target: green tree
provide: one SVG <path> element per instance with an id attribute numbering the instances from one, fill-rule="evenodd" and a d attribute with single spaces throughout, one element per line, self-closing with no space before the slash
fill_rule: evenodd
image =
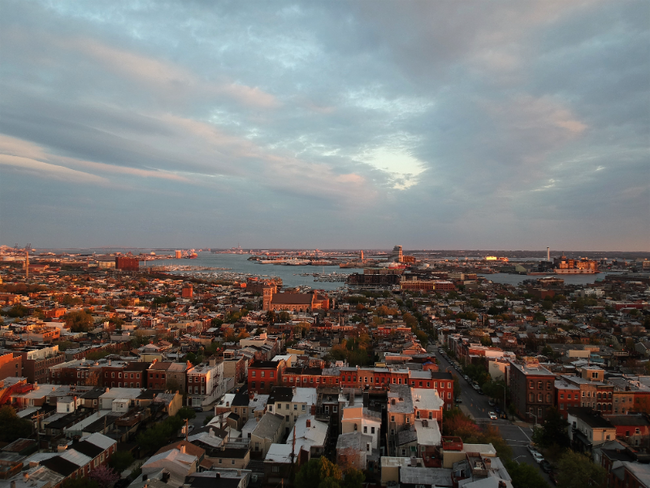
<path id="1" fill-rule="evenodd" d="M 548 485 L 537 468 L 526 463 L 519 463 L 511 461 L 506 461 L 505 464 L 506 468 L 512 479 L 512 484 L 514 488 L 548 488 Z"/>
<path id="2" fill-rule="evenodd" d="M 569 424 L 556 408 L 551 407 L 547 411 L 545 419 L 541 427 L 534 430 L 532 438 L 534 442 L 543 448 L 549 448 L 556 446 L 562 449 L 570 447 L 570 441 L 568 433 L 568 428 Z"/>
<path id="3" fill-rule="evenodd" d="M 19 438 L 26 438 L 31 436 L 33 428 L 33 424 L 28 420 L 22 419 L 17 416 L 15 410 L 10 405 L 6 405 L 0 408 L 0 442 L 11 442 Z"/>
<path id="4" fill-rule="evenodd" d="M 29 314 L 29 309 L 20 303 L 18 303 L 9 309 L 6 313 L 6 315 L 12 318 L 21 318 Z"/>
<path id="5" fill-rule="evenodd" d="M 91 329 L 94 324 L 92 316 L 84 310 L 85 311 L 74 311 L 69 313 L 65 315 L 64 319 L 66 324 L 72 332 L 85 332 Z"/>
<path id="6" fill-rule="evenodd" d="M 175 415 L 183 420 L 187 419 L 189 420 L 193 419 L 197 416 L 196 415 L 195 411 L 191 408 L 187 407 L 182 407 Z"/>
<path id="7" fill-rule="evenodd" d="M 138 444 L 146 451 L 152 451 L 159 448 L 161 446 L 166 445 L 172 436 L 180 429 L 183 424 L 183 420 L 179 417 L 175 416 L 173 417 L 169 417 L 162 422 L 157 423 L 139 434 L 136 439 Z"/>
<path id="8" fill-rule="evenodd" d="M 340 488 L 340 482 L 342 478 L 342 473 L 339 467 L 328 460 L 326 457 L 323 456 L 312 460 L 302 466 L 296 475 L 295 480 L 295 484 L 296 488 Z"/>
<path id="9" fill-rule="evenodd" d="M 109 466 L 115 470 L 120 473 L 128 468 L 132 465 L 135 460 L 131 452 L 127 451 L 116 451 L 110 458 L 108 462 Z"/>
<path id="10" fill-rule="evenodd" d="M 604 487 L 606 479 L 606 470 L 601 466 L 594 464 L 588 456 L 568 449 L 560 459 L 558 473 L 558 485 L 567 488 L 584 488 L 585 486 L 598 487 Z"/>
<path id="11" fill-rule="evenodd" d="M 344 476 L 343 480 L 340 484 L 341 488 L 362 488 L 365 477 L 364 473 L 360 470 L 349 468 L 344 471 Z"/>

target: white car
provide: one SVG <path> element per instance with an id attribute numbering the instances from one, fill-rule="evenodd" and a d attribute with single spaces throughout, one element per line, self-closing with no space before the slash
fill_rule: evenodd
<path id="1" fill-rule="evenodd" d="M 531 454 L 532 455 L 534 459 L 538 464 L 545 460 L 544 459 L 542 455 L 542 454 L 536 451 L 532 451 Z"/>
<path id="2" fill-rule="evenodd" d="M 490 419 L 493 420 L 497 420 L 498 418 L 497 414 L 494 412 L 489 412 L 488 414 Z"/>

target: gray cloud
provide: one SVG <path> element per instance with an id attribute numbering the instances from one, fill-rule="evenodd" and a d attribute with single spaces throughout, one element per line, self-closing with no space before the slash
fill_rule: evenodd
<path id="1" fill-rule="evenodd" d="M 647 249 L 650 238 L 650 172 L 648 158 L 650 62 L 647 2 L 554 2 L 444 3 L 419 1 L 406 3 L 170 2 L 5 2 L 0 27 L 0 61 L 0 214 L 5 242 L 30 240 L 41 245 L 207 245 L 348 247 L 388 246 L 396 242 L 415 247 L 539 247 Z"/>

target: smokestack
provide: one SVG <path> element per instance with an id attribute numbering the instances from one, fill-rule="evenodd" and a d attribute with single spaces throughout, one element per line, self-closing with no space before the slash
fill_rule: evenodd
<path id="1" fill-rule="evenodd" d="M 547 247 L 547 261 L 551 262 L 550 261 L 550 247 Z"/>

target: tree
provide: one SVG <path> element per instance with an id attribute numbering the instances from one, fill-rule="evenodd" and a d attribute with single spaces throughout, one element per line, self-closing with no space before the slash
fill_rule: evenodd
<path id="1" fill-rule="evenodd" d="M 29 309 L 20 303 L 19 303 L 10 308 L 6 315 L 12 318 L 21 318 L 29 314 Z"/>
<path id="2" fill-rule="evenodd" d="M 189 420 L 193 419 L 197 416 L 196 415 L 195 411 L 191 408 L 187 407 L 182 407 L 175 415 L 183 420 L 187 419 Z"/>
<path id="3" fill-rule="evenodd" d="M 131 452 L 127 451 L 116 451 L 110 458 L 108 462 L 109 466 L 119 473 L 125 470 L 131 466 L 135 460 Z"/>
<path id="4" fill-rule="evenodd" d="M 105 465 L 101 465 L 90 472 L 88 476 L 91 480 L 95 481 L 100 488 L 110 488 L 120 479 L 120 475 L 113 470 L 112 468 Z"/>
<path id="5" fill-rule="evenodd" d="M 548 488 L 548 485 L 541 475 L 538 469 L 533 466 L 526 463 L 519 464 L 518 462 L 508 461 L 504 463 L 512 480 L 512 484 L 514 488 Z"/>
<path id="6" fill-rule="evenodd" d="M 340 484 L 341 488 L 362 488 L 365 477 L 364 473 L 360 470 L 349 468 L 344 471 L 344 476 L 343 480 Z"/>
<path id="7" fill-rule="evenodd" d="M 69 327 L 72 332 L 85 332 L 89 330 L 93 327 L 94 323 L 92 316 L 85 311 L 74 311 L 65 315 L 64 319 L 67 327 Z"/>
<path id="8" fill-rule="evenodd" d="M 22 419 L 17 416 L 13 407 L 7 405 L 0 408 L 0 442 L 11 442 L 19 438 L 26 438 L 32 435 L 33 425 L 29 420 Z"/>
<path id="9" fill-rule="evenodd" d="M 342 474 L 340 468 L 335 464 L 329 461 L 326 457 L 323 456 L 312 460 L 302 466 L 296 475 L 295 480 L 295 484 L 296 488 L 341 488 L 340 482 L 342 478 Z"/>
<path id="10" fill-rule="evenodd" d="M 533 441 L 543 448 L 549 448 L 556 446 L 562 449 L 570 447 L 570 441 L 567 429 L 569 425 L 556 408 L 551 407 L 547 411 L 546 416 L 541 428 L 535 429 L 533 433 Z"/>
<path id="11" fill-rule="evenodd" d="M 464 442 L 471 438 L 475 438 L 479 436 L 480 431 L 477 425 L 458 408 L 443 412 L 443 435 L 448 435 L 461 437 Z"/>
<path id="12" fill-rule="evenodd" d="M 567 488 L 583 488 L 586 486 L 600 487 L 604 486 L 606 478 L 606 470 L 601 466 L 594 464 L 588 456 L 568 449 L 561 458 L 559 463 L 558 478 L 558 485 Z"/>

